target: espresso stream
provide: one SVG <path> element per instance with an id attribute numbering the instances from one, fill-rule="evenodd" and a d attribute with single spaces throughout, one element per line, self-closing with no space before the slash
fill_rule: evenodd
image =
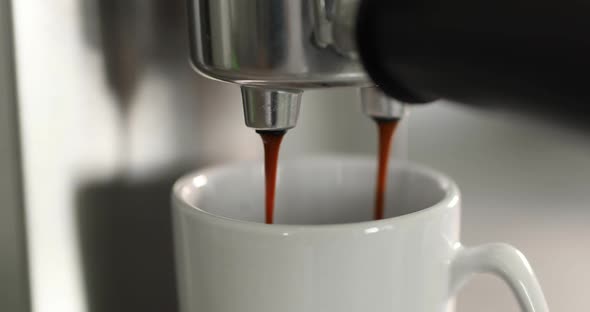
<path id="1" fill-rule="evenodd" d="M 276 185 L 276 177 L 280 146 L 284 135 L 287 132 L 284 130 L 277 131 L 257 131 L 260 135 L 262 139 L 264 147 L 265 184 L 265 223 L 272 224 L 274 220 L 274 208 Z"/>
<path id="2" fill-rule="evenodd" d="M 378 165 L 375 195 L 374 218 L 376 220 L 383 219 L 384 215 L 385 197 L 387 185 L 387 176 L 392 139 L 398 124 L 398 119 L 375 119 L 378 129 Z"/>
<path id="3" fill-rule="evenodd" d="M 387 185 L 387 175 L 392 139 L 398 124 L 398 119 L 375 119 L 378 129 L 378 139 L 379 143 L 378 152 L 378 167 L 375 193 L 374 220 L 383 219 L 384 215 L 385 197 Z M 280 146 L 284 135 L 287 131 L 257 131 L 260 135 L 262 139 L 264 147 L 265 187 L 265 223 L 270 224 L 274 223 L 274 209 L 276 186 L 276 177 Z"/>

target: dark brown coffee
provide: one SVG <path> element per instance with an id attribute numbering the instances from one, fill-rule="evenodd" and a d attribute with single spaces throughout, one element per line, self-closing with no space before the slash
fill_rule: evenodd
<path id="1" fill-rule="evenodd" d="M 286 132 L 284 129 L 280 131 L 257 131 L 260 135 L 262 139 L 264 147 L 265 184 L 265 223 L 270 224 L 274 223 L 274 208 L 276 185 L 276 177 L 279 154 L 280 147 L 283 137 Z"/>
<path id="2" fill-rule="evenodd" d="M 376 220 L 383 219 L 384 215 L 385 197 L 387 182 L 387 175 L 392 139 L 398 124 L 398 119 L 375 119 L 378 129 L 378 166 L 376 184 L 375 195 L 374 218 Z"/>
<path id="3" fill-rule="evenodd" d="M 376 181 L 375 195 L 374 218 L 376 220 L 383 219 L 385 206 L 385 196 L 387 185 L 387 176 L 392 140 L 398 124 L 398 119 L 375 119 L 378 129 L 378 167 Z M 274 223 L 274 210 L 276 187 L 276 178 L 280 146 L 286 130 L 278 131 L 257 131 L 262 139 L 264 147 L 265 187 L 265 223 L 270 224 Z"/>

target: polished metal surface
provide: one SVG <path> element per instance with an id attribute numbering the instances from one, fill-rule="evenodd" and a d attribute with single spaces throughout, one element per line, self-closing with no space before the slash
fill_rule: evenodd
<path id="1" fill-rule="evenodd" d="M 318 46 L 324 48 L 332 47 L 336 51 L 344 56 L 353 59 L 357 59 L 356 50 L 356 45 L 354 35 L 354 27 L 359 0 L 313 0 L 313 30 L 313 38 Z"/>
<path id="2" fill-rule="evenodd" d="M 248 127 L 260 130 L 280 130 L 289 129 L 295 127 L 299 114 L 302 92 L 301 90 L 283 90 L 263 88 L 258 87 L 242 86 L 241 90 L 244 108 L 245 118 L 245 122 Z"/>
<path id="3" fill-rule="evenodd" d="M 336 86 L 356 86 L 370 84 L 361 66 L 355 59 L 350 57 L 354 45 L 350 36 L 357 0 L 189 0 L 189 16 L 191 59 L 194 66 L 201 74 L 215 79 L 249 85 L 272 86 L 283 88 L 312 88 Z"/>
<path id="4" fill-rule="evenodd" d="M 404 113 L 404 103 L 387 96 L 377 87 L 364 87 L 360 89 L 360 94 L 362 109 L 365 114 L 373 118 L 390 119 L 399 119 L 403 117 Z"/>

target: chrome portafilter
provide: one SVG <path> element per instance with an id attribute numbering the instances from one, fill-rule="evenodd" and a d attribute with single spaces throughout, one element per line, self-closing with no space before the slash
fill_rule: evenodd
<path id="1" fill-rule="evenodd" d="M 297 121 L 303 90 L 311 88 L 324 88 L 345 86 L 362 88 L 361 94 L 364 110 L 369 116 L 394 118 L 400 117 L 401 103 L 390 100 L 372 85 L 356 56 L 354 28 L 359 0 L 189 0 L 190 56 L 195 69 L 203 75 L 213 79 L 235 83 L 241 86 L 246 125 L 257 130 L 284 130 L 294 127 Z"/>

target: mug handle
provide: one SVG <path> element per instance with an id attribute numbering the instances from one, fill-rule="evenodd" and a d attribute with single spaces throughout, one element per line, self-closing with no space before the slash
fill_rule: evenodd
<path id="1" fill-rule="evenodd" d="M 507 283 L 516 297 L 523 312 L 548 312 L 549 310 L 544 295 L 537 279 L 530 265 L 523 254 L 518 250 L 512 246 L 502 243 L 492 243 L 470 248 L 466 248 L 462 246 L 458 246 L 456 254 L 451 263 L 451 295 L 455 295 L 468 279 L 477 273 L 490 273 L 498 276 Z"/>

